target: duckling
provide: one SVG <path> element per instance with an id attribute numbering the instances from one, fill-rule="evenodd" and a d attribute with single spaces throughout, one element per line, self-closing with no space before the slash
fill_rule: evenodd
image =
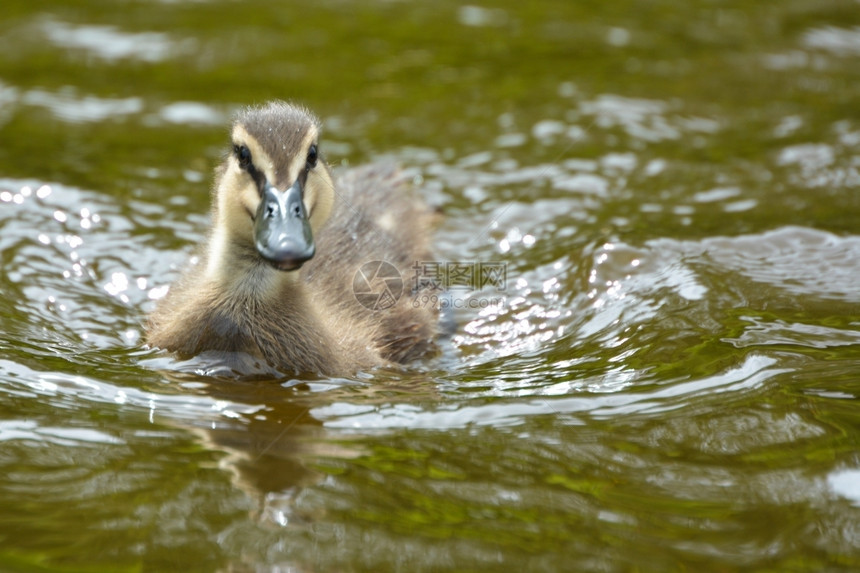
<path id="1" fill-rule="evenodd" d="M 348 374 L 378 366 L 404 364 L 435 352 L 440 312 L 431 305 L 420 305 L 409 292 L 411 285 L 427 285 L 417 274 L 415 262 L 431 261 L 430 234 L 435 213 L 409 194 L 408 182 L 395 166 L 382 163 L 350 170 L 335 179 L 320 150 L 320 122 L 310 111 L 295 105 L 277 101 L 239 113 L 232 126 L 230 151 L 216 171 L 212 200 L 212 227 L 199 253 L 199 262 L 186 270 L 150 315 L 146 329 L 148 346 L 169 350 L 186 359 L 210 351 L 222 357 L 251 356 L 284 373 Z M 382 260 L 400 273 L 404 294 L 385 309 L 366 308 L 354 295 L 354 278 L 363 265 Z"/>

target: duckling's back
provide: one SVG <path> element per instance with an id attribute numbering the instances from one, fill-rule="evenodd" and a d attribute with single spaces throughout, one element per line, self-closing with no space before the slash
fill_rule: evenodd
<path id="1" fill-rule="evenodd" d="M 435 215 L 426 205 L 415 197 L 407 179 L 392 163 L 378 163 L 347 171 L 336 179 L 335 200 L 331 216 L 318 236 L 316 256 L 306 264 L 302 272 L 319 308 L 333 331 L 347 338 L 366 337 L 367 345 L 391 362 L 404 363 L 435 352 L 435 340 L 439 331 L 439 309 L 432 305 L 419 303 L 418 290 L 428 284 L 420 274 L 421 265 L 415 263 L 433 261 L 430 242 Z M 372 292 L 360 292 L 368 285 Z"/>

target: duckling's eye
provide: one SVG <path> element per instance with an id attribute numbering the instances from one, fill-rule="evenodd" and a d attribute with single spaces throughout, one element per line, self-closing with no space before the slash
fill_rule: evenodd
<path id="1" fill-rule="evenodd" d="M 317 144 L 312 144 L 309 149 L 306 161 L 306 166 L 308 170 L 312 169 L 316 166 L 318 158 Z"/>
<path id="2" fill-rule="evenodd" d="M 251 153 L 249 149 L 244 145 L 234 145 L 234 152 L 241 168 L 246 169 L 251 165 Z"/>

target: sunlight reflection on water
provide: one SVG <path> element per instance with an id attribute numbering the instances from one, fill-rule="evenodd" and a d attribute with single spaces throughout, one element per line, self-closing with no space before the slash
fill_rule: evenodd
<path id="1" fill-rule="evenodd" d="M 336 403 L 312 409 L 313 415 L 332 428 L 360 430 L 391 428 L 413 428 L 446 429 L 461 428 L 474 425 L 515 426 L 522 424 L 527 417 L 546 415 L 564 415 L 569 422 L 577 425 L 577 415 L 609 419 L 619 416 L 642 415 L 657 415 L 681 408 L 695 407 L 695 402 L 703 397 L 732 392 L 744 393 L 759 388 L 768 380 L 787 370 L 771 368 L 776 360 L 751 354 L 742 365 L 723 374 L 703 379 L 684 381 L 650 392 L 584 394 L 578 397 L 551 397 L 555 392 L 546 393 L 547 399 L 523 400 L 521 395 L 501 391 L 494 394 L 509 400 L 480 406 L 454 406 L 438 408 L 421 408 L 408 404 L 394 404 L 374 407 L 343 403 Z M 620 391 L 630 385 L 624 384 L 614 391 Z"/>
<path id="2" fill-rule="evenodd" d="M 136 59 L 148 62 L 155 62 L 174 57 L 191 48 L 193 42 L 188 39 L 178 42 L 173 42 L 167 34 L 159 32 L 124 32 L 115 26 L 93 25 L 76 25 L 52 19 L 45 19 L 42 23 L 42 30 L 49 41 L 64 49 L 76 49 L 85 51 L 95 56 L 109 61 L 123 59 Z"/>

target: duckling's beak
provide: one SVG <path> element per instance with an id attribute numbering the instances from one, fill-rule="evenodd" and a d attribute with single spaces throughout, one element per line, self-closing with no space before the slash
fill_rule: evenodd
<path id="1" fill-rule="evenodd" d="M 299 269 L 304 262 L 314 257 L 315 249 L 310 225 L 302 198 L 303 194 L 301 183 L 297 180 L 290 188 L 282 192 L 267 183 L 264 189 L 262 198 L 255 217 L 255 246 L 260 255 L 279 270 L 289 271 Z"/>

